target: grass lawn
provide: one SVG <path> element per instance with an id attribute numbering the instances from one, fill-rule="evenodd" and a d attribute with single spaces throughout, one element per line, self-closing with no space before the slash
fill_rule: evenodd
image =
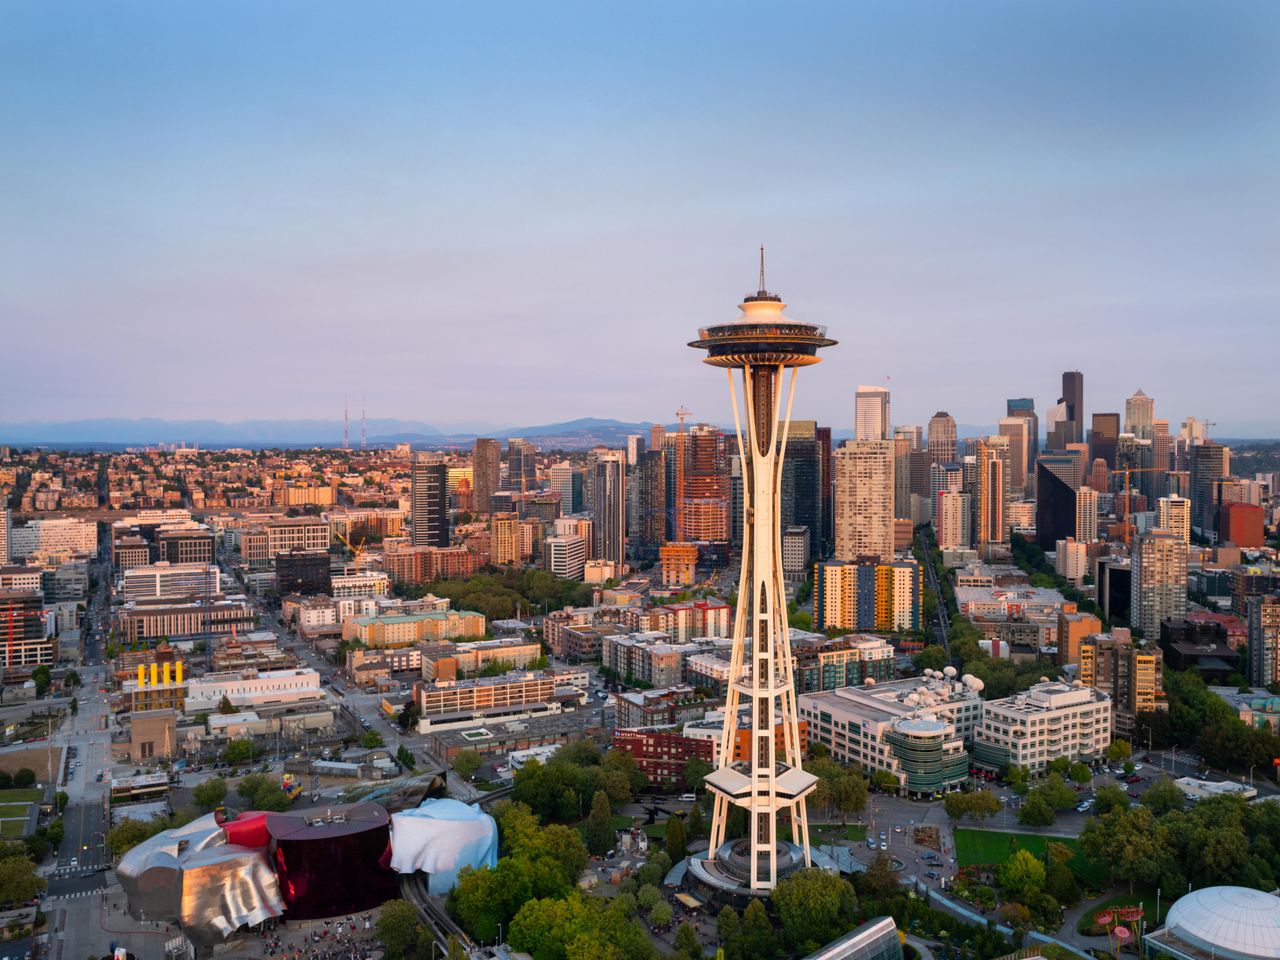
<path id="1" fill-rule="evenodd" d="M 1038 857 L 1043 857 L 1046 841 L 1061 843 L 1076 852 L 1070 863 L 1072 870 L 1085 885 L 1095 889 L 1104 889 L 1109 881 L 1105 865 L 1088 860 L 1080 850 L 1078 842 L 1075 838 L 1048 837 L 1037 835 L 966 829 L 956 829 L 954 833 L 958 866 L 980 864 L 1002 864 L 1011 852 L 1010 840 L 1014 839 L 1018 847 L 1025 849 Z"/>
<path id="2" fill-rule="evenodd" d="M 0 804 L 41 802 L 43 796 L 43 790 L 39 788 L 15 788 L 7 790 L 0 790 Z"/>
<path id="3" fill-rule="evenodd" d="M 1156 915 L 1156 892 L 1153 888 L 1136 887 L 1134 894 L 1121 894 L 1106 900 L 1081 917 L 1077 924 L 1077 933 L 1083 934 L 1092 925 L 1094 915 L 1100 911 L 1108 908 L 1130 906 L 1142 904 L 1145 911 L 1145 918 L 1149 928 L 1157 926 Z M 1160 911 L 1162 915 L 1167 914 L 1171 899 L 1165 896 L 1160 903 Z"/>
<path id="4" fill-rule="evenodd" d="M 13 838 L 20 838 L 25 834 L 26 818 L 20 820 L 8 819 L 0 820 L 0 837 Z"/>

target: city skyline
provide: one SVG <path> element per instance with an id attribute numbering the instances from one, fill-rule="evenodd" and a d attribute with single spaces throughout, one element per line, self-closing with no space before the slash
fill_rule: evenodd
<path id="1" fill-rule="evenodd" d="M 1270 265 L 1277 260 L 1275 62 L 1269 47 L 1280 12 L 1266 5 L 1136 7 L 990 4 L 964 10 L 813 9 L 802 17 L 661 8 L 624 23 L 600 10 L 546 17 L 518 8 L 479 24 L 469 12 L 387 8 L 379 21 L 339 9 L 140 8 L 104 16 L 33 5 L 6 9 L 0 70 L 12 146 L 0 164 L 10 184 L 0 258 L 5 334 L 18 356 L 42 351 L 58 330 L 58 389 L 43 364 L 16 365 L 0 386 L 0 409 L 12 420 L 148 415 L 158 394 L 171 418 L 337 417 L 344 393 L 366 394 L 369 413 L 437 421 L 557 422 L 583 414 L 666 421 L 673 399 L 698 412 L 716 410 L 715 388 L 685 374 L 675 345 L 685 327 L 727 317 L 724 301 L 752 289 L 754 245 L 769 245 L 771 281 L 791 292 L 795 317 L 857 332 L 797 414 L 837 425 L 850 421 L 854 386 L 890 382 L 896 422 L 921 424 L 939 407 L 961 422 L 995 423 L 1008 396 L 1034 396 L 1041 412 L 1053 403 L 1062 369 L 1086 372 L 1086 410 L 1116 410 L 1140 386 L 1170 421 L 1209 416 L 1232 436 L 1280 436 L 1266 393 L 1268 352 L 1239 346 L 1266 334 L 1280 298 Z M 103 379 L 123 362 L 148 368 L 147 382 Z M 783 148 L 745 148 L 743 132 L 764 128 Z M 741 53 L 772 36 L 769 71 Z M 186 389 L 193 378 L 224 386 L 214 397 Z M 409 355 L 440 366 L 427 380 Z M 547 391 L 547 371 L 575 371 Z M 635 362 L 582 363 L 587 355 Z"/>

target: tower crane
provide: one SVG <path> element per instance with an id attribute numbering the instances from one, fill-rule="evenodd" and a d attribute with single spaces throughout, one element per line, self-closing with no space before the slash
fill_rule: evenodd
<path id="1" fill-rule="evenodd" d="M 361 561 L 365 552 L 365 538 L 362 534 L 357 543 L 353 545 L 349 538 L 335 529 L 334 536 L 353 553 L 353 560 L 356 570 L 361 569 Z"/>
<path id="2" fill-rule="evenodd" d="M 1130 495 L 1130 476 L 1135 473 L 1156 472 L 1168 472 L 1164 468 L 1156 467 L 1127 467 L 1117 468 L 1115 472 L 1124 474 L 1123 500 L 1123 541 L 1127 549 L 1130 543 L 1130 526 L 1128 522 Z"/>

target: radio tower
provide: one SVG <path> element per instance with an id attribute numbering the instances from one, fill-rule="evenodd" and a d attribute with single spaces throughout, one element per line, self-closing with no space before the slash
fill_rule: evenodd
<path id="1" fill-rule="evenodd" d="M 816 777 L 803 770 L 781 563 L 780 488 L 797 368 L 818 363 L 817 349 L 834 345 L 823 327 L 786 318 L 780 296 L 766 291 L 763 246 L 760 252 L 759 290 L 741 303 L 742 318 L 701 329 L 691 347 L 707 351 L 705 363 L 726 369 L 734 411 L 737 443 L 743 469 L 744 524 L 742 559 L 733 633 L 730 674 L 717 769 L 704 779 L 715 800 L 709 847 L 704 869 L 735 878 L 757 896 L 773 890 L 781 871 L 812 863 L 804 798 L 816 786 Z M 750 738 L 746 760 L 734 761 L 740 704 L 749 710 Z M 725 841 L 731 805 L 747 811 L 747 840 Z M 795 845 L 777 842 L 777 814 L 789 809 Z M 740 371 L 746 424 L 738 405 L 735 371 Z M 791 369 L 785 414 L 780 409 L 786 369 Z M 781 748 L 775 735 L 775 719 L 781 720 Z"/>
<path id="2" fill-rule="evenodd" d="M 343 447 L 344 451 L 349 450 L 349 410 L 348 397 L 344 394 L 344 414 L 343 437 Z"/>
<path id="3" fill-rule="evenodd" d="M 366 427 L 366 419 L 365 396 L 362 392 L 361 428 L 361 452 L 365 451 L 367 446 Z"/>

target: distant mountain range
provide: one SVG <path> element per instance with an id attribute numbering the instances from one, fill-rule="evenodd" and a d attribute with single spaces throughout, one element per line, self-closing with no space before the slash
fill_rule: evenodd
<path id="1" fill-rule="evenodd" d="M 109 449 L 158 444 L 184 444 L 210 448 L 341 446 L 343 435 L 342 420 L 251 420 L 224 422 L 215 420 L 103 419 L 56 421 L 0 422 L 0 445 Z M 556 423 L 468 432 L 476 423 L 460 424 L 449 431 L 420 421 L 375 418 L 366 422 L 367 444 L 375 447 L 407 442 L 418 448 L 471 447 L 478 436 L 506 439 L 519 436 L 535 442 L 543 449 L 583 450 L 599 445 L 621 447 L 628 435 L 639 434 L 647 440 L 652 422 L 627 422 L 614 419 L 584 418 Z M 959 437 L 982 436 L 996 432 L 995 424 L 958 424 Z M 357 419 L 349 425 L 349 443 L 354 449 L 360 446 L 360 425 Z M 852 438 L 853 430 L 833 430 L 833 442 Z M 678 430 L 677 424 L 665 424 L 667 431 Z M 721 424 L 721 429 L 732 430 L 731 426 Z"/>

